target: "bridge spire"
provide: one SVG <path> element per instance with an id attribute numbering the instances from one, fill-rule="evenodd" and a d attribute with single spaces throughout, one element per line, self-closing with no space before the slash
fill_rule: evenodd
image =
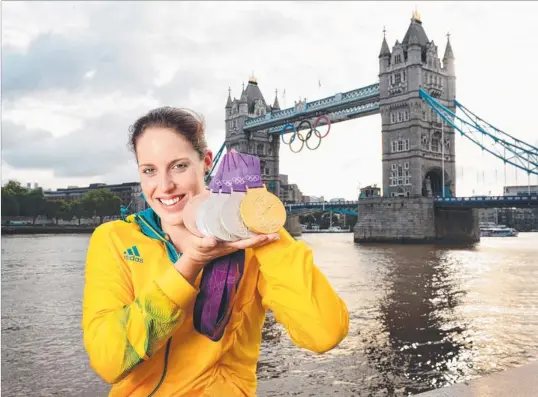
<path id="1" fill-rule="evenodd" d="M 455 57 L 451 46 L 450 39 L 450 33 L 447 33 L 447 42 L 443 59 L 443 61 L 451 59 L 455 59 Z"/>
<path id="2" fill-rule="evenodd" d="M 280 107 L 278 99 L 278 91 L 276 88 L 275 93 L 275 98 L 273 106 L 272 105 L 272 110 L 280 110 Z"/>
<path id="3" fill-rule="evenodd" d="M 227 102 L 225 108 L 231 108 L 232 106 L 231 93 L 231 89 L 229 86 L 228 93 L 228 97 Z"/>
<path id="4" fill-rule="evenodd" d="M 386 29 L 384 26 L 383 31 L 383 39 L 382 46 L 380 51 L 379 58 L 387 56 L 390 57 L 391 54 L 390 51 L 388 44 L 386 40 Z"/>

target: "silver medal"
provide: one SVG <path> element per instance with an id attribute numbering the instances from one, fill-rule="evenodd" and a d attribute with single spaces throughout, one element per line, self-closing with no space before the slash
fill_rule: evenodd
<path id="1" fill-rule="evenodd" d="M 206 225 L 206 216 L 208 205 L 210 201 L 208 198 L 207 200 L 203 201 L 198 208 L 198 210 L 196 216 L 196 224 L 197 228 L 204 236 L 208 237 L 212 237 L 212 236 L 209 232 Z"/>
<path id="2" fill-rule="evenodd" d="M 222 241 L 236 241 L 240 239 L 240 237 L 228 232 L 223 226 L 220 219 L 221 215 L 222 208 L 228 199 L 230 195 L 228 194 L 216 193 L 212 193 L 207 206 L 206 218 L 206 225 L 209 233 L 210 233 L 218 239 Z"/>
<path id="3" fill-rule="evenodd" d="M 223 226 L 230 234 L 243 238 L 249 238 L 257 235 L 257 234 L 249 230 L 244 223 L 241 216 L 240 211 L 241 202 L 246 193 L 244 192 L 232 192 L 224 204 L 220 212 L 220 219 Z"/>

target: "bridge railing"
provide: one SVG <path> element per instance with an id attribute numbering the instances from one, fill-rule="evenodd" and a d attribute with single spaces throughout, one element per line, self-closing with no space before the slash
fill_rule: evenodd
<path id="1" fill-rule="evenodd" d="M 538 207 L 538 195 L 522 195 L 520 196 L 483 196 L 461 197 L 434 197 L 434 204 L 441 206 L 448 205 L 446 206 L 451 206 L 486 207 L 495 208 L 496 206 L 503 207 L 530 207 Z"/>

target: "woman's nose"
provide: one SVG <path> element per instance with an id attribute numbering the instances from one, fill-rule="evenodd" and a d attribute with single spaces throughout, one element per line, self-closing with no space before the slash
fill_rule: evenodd
<path id="1" fill-rule="evenodd" d="M 173 181 L 173 180 L 168 173 L 164 173 L 162 177 L 161 176 L 160 187 L 163 192 L 165 192 L 170 191 L 174 189 L 175 185 Z"/>

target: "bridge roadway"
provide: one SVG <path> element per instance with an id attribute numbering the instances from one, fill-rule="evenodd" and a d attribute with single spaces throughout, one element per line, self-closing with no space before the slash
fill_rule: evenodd
<path id="1" fill-rule="evenodd" d="M 327 116 L 332 124 L 373 114 L 379 113 L 379 102 L 380 98 L 379 83 L 375 83 L 368 86 L 342 93 L 338 93 L 329 97 L 308 102 L 304 101 L 297 104 L 293 107 L 268 113 L 263 116 L 247 119 L 243 128 L 244 131 L 251 133 L 257 131 L 267 130 L 268 133 L 280 133 L 283 128 L 286 124 L 300 121 L 306 119 L 313 123 L 315 118 L 322 115 Z M 287 131 L 291 133 L 292 129 Z"/>
<path id="2" fill-rule="evenodd" d="M 457 207 L 470 208 L 538 208 L 538 195 L 522 195 L 520 196 L 483 196 L 461 197 L 434 197 L 434 206 L 440 208 L 453 208 Z M 292 214 L 296 212 L 308 210 L 308 212 L 318 211 L 349 212 L 350 215 L 356 215 L 347 210 L 357 210 L 360 204 L 360 200 L 356 201 L 346 201 L 295 203 L 284 203 L 287 212 Z"/>

